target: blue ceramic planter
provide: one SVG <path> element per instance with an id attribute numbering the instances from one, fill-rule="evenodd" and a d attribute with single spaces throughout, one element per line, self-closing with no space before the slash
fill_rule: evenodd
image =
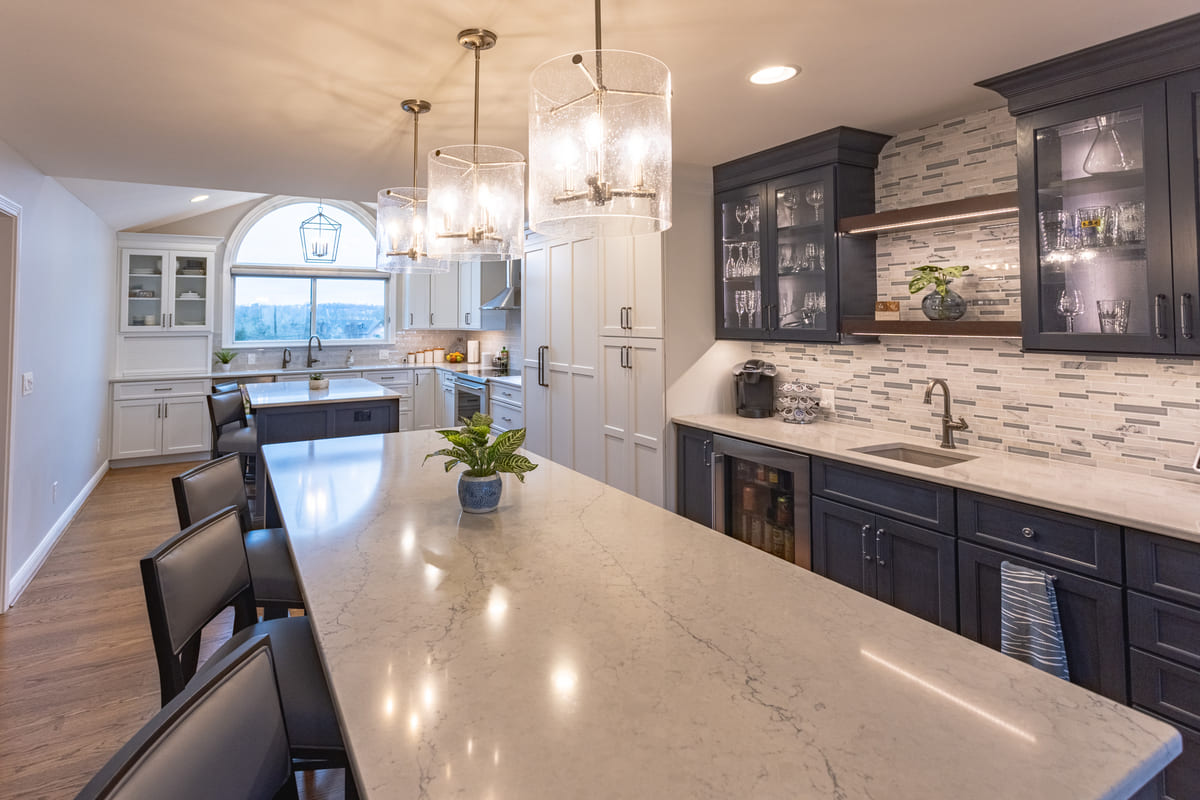
<path id="1" fill-rule="evenodd" d="M 458 495 L 463 512 L 480 514 L 494 511 L 498 506 L 501 497 L 502 483 L 500 474 L 483 477 L 476 477 L 465 474 L 460 475 L 458 486 Z"/>

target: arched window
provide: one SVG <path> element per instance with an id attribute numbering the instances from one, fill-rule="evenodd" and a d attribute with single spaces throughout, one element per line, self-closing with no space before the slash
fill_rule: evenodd
<path id="1" fill-rule="evenodd" d="M 306 263 L 300 235 L 300 225 L 318 213 L 318 202 L 307 198 L 277 197 L 264 202 L 248 214 L 235 229 L 226 248 L 226 281 L 223 338 L 225 346 L 255 346 L 302 343 L 315 334 L 326 342 L 391 341 L 394 298 L 389 275 L 375 271 L 374 222 L 367 211 L 353 204 L 325 200 L 320 206 L 323 213 L 341 226 L 334 262 Z"/>

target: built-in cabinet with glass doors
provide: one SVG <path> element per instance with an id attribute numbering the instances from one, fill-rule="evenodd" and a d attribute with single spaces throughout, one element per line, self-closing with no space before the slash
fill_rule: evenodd
<path id="1" fill-rule="evenodd" d="M 845 128 L 838 128 L 790 144 L 714 167 L 716 256 L 716 338 L 807 341 L 837 341 L 841 315 L 870 315 L 874 300 L 874 285 L 842 275 L 842 265 L 866 256 L 853 250 L 873 251 L 874 241 L 838 236 L 838 218 L 874 212 L 874 169 L 877 153 L 889 137 Z"/>
<path id="2" fill-rule="evenodd" d="M 173 330 L 209 331 L 212 327 L 212 294 L 215 250 L 178 251 L 154 249 L 124 248 L 121 252 L 121 303 L 120 332 L 147 332 Z"/>

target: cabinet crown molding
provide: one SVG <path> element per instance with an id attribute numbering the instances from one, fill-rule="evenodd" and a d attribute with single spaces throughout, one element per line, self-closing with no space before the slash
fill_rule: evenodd
<path id="1" fill-rule="evenodd" d="M 719 192 L 752 184 L 776 177 L 831 164 L 858 166 L 873 169 L 878 165 L 878 153 L 892 136 L 844 126 L 840 126 L 819 133 L 730 161 L 713 167 L 714 192 Z"/>

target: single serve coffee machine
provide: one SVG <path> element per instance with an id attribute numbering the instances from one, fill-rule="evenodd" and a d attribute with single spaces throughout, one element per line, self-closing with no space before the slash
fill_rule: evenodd
<path id="1" fill-rule="evenodd" d="M 736 413 L 741 416 L 753 418 L 763 418 L 772 416 L 774 412 L 774 378 L 777 373 L 776 365 L 758 359 L 752 359 L 734 368 L 737 400 Z"/>

